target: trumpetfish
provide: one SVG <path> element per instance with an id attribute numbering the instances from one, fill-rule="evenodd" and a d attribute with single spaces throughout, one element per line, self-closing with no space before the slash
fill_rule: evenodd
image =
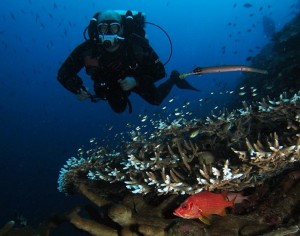
<path id="1" fill-rule="evenodd" d="M 180 74 L 180 78 L 183 79 L 184 79 L 188 76 L 195 75 L 199 75 L 211 73 L 215 73 L 232 72 L 236 71 L 247 72 L 257 73 L 264 74 L 268 74 L 268 71 L 247 66 L 241 65 L 223 65 L 225 66 L 220 66 L 202 67 L 204 68 L 198 67 L 191 72 L 187 73 Z"/>

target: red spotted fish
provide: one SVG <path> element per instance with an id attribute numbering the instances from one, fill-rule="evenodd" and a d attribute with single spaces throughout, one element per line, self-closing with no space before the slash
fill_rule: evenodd
<path id="1" fill-rule="evenodd" d="M 202 191 L 189 197 L 175 210 L 173 214 L 180 217 L 187 219 L 192 219 L 199 218 L 202 222 L 206 224 L 210 224 L 210 216 L 214 214 L 222 216 L 226 215 L 225 210 L 228 207 L 233 207 L 235 199 L 228 201 L 226 197 L 227 192 L 219 193 L 214 193 L 207 191 Z"/>

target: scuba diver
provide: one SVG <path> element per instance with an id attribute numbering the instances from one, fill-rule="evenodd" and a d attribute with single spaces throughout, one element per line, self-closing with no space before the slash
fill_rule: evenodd
<path id="1" fill-rule="evenodd" d="M 157 86 L 154 84 L 166 76 L 164 65 L 145 37 L 144 24 L 145 24 L 144 17 L 141 13 L 135 14 L 131 11 L 127 11 L 126 14 L 122 14 L 117 11 L 107 11 L 95 14 L 86 30 L 88 30 L 89 39 L 84 42 L 75 48 L 59 69 L 57 79 L 65 88 L 76 95 L 79 100 L 91 99 L 91 101 L 106 100 L 115 112 L 119 113 L 124 112 L 128 104 L 130 114 L 132 109 L 129 96 L 132 91 L 137 94 L 150 104 L 156 105 L 160 105 L 164 99 L 169 93 L 175 84 L 178 88 L 200 91 L 193 87 L 185 80 L 179 78 L 180 73 L 174 70 L 166 81 Z M 84 85 L 82 79 L 77 75 L 83 67 L 94 82 L 94 89 L 95 95 L 91 94 Z"/>

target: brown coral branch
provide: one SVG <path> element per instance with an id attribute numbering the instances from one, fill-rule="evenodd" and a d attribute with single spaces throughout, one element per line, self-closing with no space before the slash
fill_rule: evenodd
<path id="1" fill-rule="evenodd" d="M 15 224 L 15 223 L 14 221 L 10 221 L 6 223 L 0 230 L 0 236 L 4 236 L 9 232 L 11 231 Z"/>
<path id="2" fill-rule="evenodd" d="M 71 212 L 69 213 L 68 217 L 71 223 L 79 229 L 83 230 L 89 233 L 94 236 L 100 236 L 98 235 L 105 236 L 118 236 L 118 234 L 117 230 L 111 228 L 104 225 L 98 223 L 98 222 L 88 219 L 82 217 L 78 214 L 80 210 L 80 208 L 76 208 Z"/>
<path id="3" fill-rule="evenodd" d="M 108 201 L 103 197 L 98 195 L 93 192 L 88 190 L 87 185 L 86 185 L 82 183 L 80 184 L 79 184 L 78 188 L 80 192 L 92 202 L 98 206 L 99 207 L 101 207 L 110 203 L 112 202 Z"/>
<path id="4" fill-rule="evenodd" d="M 178 176 L 177 175 L 174 171 L 174 169 L 171 169 L 170 172 L 171 179 L 175 182 L 180 183 L 184 180 L 182 179 Z"/>

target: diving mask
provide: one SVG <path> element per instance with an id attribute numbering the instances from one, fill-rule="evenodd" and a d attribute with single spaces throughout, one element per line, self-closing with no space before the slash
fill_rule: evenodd
<path id="1" fill-rule="evenodd" d="M 111 35 L 115 34 L 119 34 L 121 29 L 121 26 L 119 22 L 114 21 L 110 21 L 106 20 L 108 21 L 100 22 L 98 25 L 98 30 L 99 34 L 111 34 Z"/>
<path id="2" fill-rule="evenodd" d="M 111 50 L 116 49 L 120 40 L 124 40 L 125 39 L 117 35 L 121 33 L 121 26 L 119 22 L 108 20 L 105 21 L 101 22 L 98 24 L 98 28 L 99 38 L 100 42 L 105 49 L 109 49 Z"/>

